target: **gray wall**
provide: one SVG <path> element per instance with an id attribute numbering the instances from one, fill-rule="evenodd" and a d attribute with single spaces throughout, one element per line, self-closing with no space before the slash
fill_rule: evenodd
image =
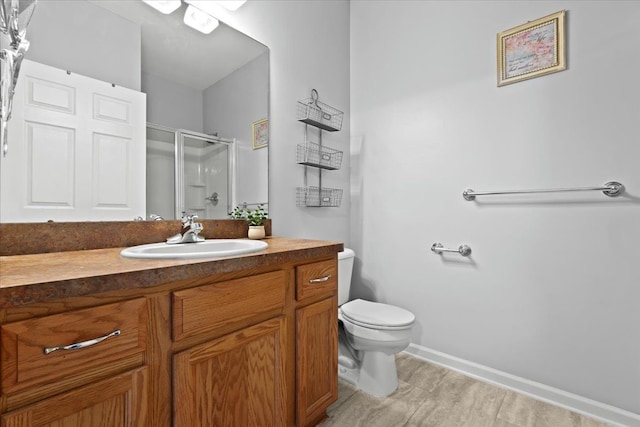
<path id="1" fill-rule="evenodd" d="M 357 255 L 356 294 L 407 308 L 416 314 L 415 344 L 637 413 L 640 409 L 639 271 L 637 243 L 640 239 L 640 151 L 638 117 L 640 53 L 640 1 L 569 1 L 557 1 L 351 2 L 351 85 L 354 180 L 352 242 Z M 568 71 L 496 88 L 496 33 L 566 8 Z M 559 195 L 485 197 L 474 202 L 465 201 L 461 194 L 465 189 L 488 190 L 600 186 L 611 179 L 626 184 L 628 195 L 614 199 L 597 192 Z M 465 242 L 474 250 L 471 259 L 435 255 L 428 249 L 436 241 L 453 248 Z"/>
<path id="2" fill-rule="evenodd" d="M 343 162 L 341 170 L 323 173 L 323 183 L 328 187 L 345 189 L 340 208 L 308 208 L 296 206 L 296 187 L 302 185 L 304 167 L 295 163 L 296 145 L 303 142 L 304 125 L 296 120 L 297 101 L 309 97 L 312 87 L 318 90 L 322 101 L 345 112 L 344 123 L 341 132 L 325 133 L 324 144 L 335 149 L 349 151 L 349 1 L 306 1 L 275 0 L 248 2 L 236 12 L 223 12 L 219 19 L 264 44 L 270 48 L 270 94 L 269 205 L 274 235 L 348 242 L 350 217 L 349 166 L 348 155 Z"/>
<path id="3" fill-rule="evenodd" d="M 142 76 L 142 91 L 147 94 L 147 121 L 154 124 L 158 124 L 178 129 L 185 129 L 198 132 L 203 132 L 203 92 L 162 78 L 145 72 Z"/>
<path id="4" fill-rule="evenodd" d="M 141 90 L 141 39 L 139 26 L 88 2 L 75 0 L 63 1 L 39 0 L 27 31 L 27 39 L 32 43 L 25 57 L 28 59 L 135 90 Z"/>
<path id="5" fill-rule="evenodd" d="M 218 136 L 228 138 L 237 137 L 237 202 L 260 203 L 268 201 L 268 148 L 253 150 L 252 145 L 252 122 L 268 117 L 269 77 L 269 53 L 267 52 L 211 86 L 204 91 L 204 113 L 205 133 L 217 133 Z"/>

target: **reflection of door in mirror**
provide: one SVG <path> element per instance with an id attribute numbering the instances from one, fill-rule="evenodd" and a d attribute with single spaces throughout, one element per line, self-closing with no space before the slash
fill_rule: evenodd
<path id="1" fill-rule="evenodd" d="M 147 161 L 146 192 L 147 218 L 158 215 L 165 219 L 179 219 L 183 212 L 195 214 L 202 219 L 225 219 L 235 202 L 235 140 L 226 139 L 184 130 L 175 130 L 157 125 L 147 124 Z"/>
<path id="2" fill-rule="evenodd" d="M 144 137 L 145 95 L 139 92 L 28 60 L 22 62 L 22 78 L 18 80 L 14 99 L 13 118 L 9 123 L 10 137 L 14 142 L 11 153 L 1 159 L 0 191 L 2 198 L 0 213 L 3 221 L 14 222 L 101 220 L 129 220 L 144 213 L 144 167 L 139 167 L 144 161 Z"/>

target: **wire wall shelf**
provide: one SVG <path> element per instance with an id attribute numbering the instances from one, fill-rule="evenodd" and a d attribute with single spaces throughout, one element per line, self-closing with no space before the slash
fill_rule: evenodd
<path id="1" fill-rule="evenodd" d="M 340 207 L 343 190 L 331 188 L 307 186 L 308 187 L 297 187 L 297 206 L 302 207 Z"/>
<path id="2" fill-rule="evenodd" d="M 301 144 L 297 145 L 297 154 L 296 159 L 298 164 L 330 170 L 337 170 L 341 168 L 343 153 L 342 151 L 318 145 L 314 143 L 309 142 L 303 145 Z"/>
<path id="3" fill-rule="evenodd" d="M 341 204 L 343 189 L 328 188 L 323 186 L 323 170 L 337 170 L 341 168 L 343 153 L 344 152 L 324 146 L 322 141 L 323 131 L 333 132 L 341 130 L 343 119 L 343 112 L 319 101 L 319 95 L 317 89 L 312 89 L 310 98 L 298 102 L 298 110 L 297 119 L 305 124 L 304 129 L 304 144 L 297 145 L 296 159 L 298 164 L 304 165 L 304 186 L 296 188 L 296 205 L 300 207 L 339 207 Z M 308 186 L 308 177 L 311 168 L 317 171 L 317 186 Z M 317 143 L 311 142 L 310 136 L 313 127 L 317 128 Z"/>
<path id="4" fill-rule="evenodd" d="M 324 130 L 332 132 L 341 130 L 344 113 L 341 111 L 319 101 L 317 91 L 313 90 L 312 93 L 312 97 L 298 102 L 297 116 L 298 120 Z"/>

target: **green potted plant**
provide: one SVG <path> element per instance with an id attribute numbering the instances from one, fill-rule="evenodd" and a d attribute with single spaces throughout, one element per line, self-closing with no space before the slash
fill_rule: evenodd
<path id="1" fill-rule="evenodd" d="M 232 219 L 239 219 L 247 221 L 249 226 L 248 237 L 251 239 L 261 239 L 265 237 L 264 223 L 268 216 L 268 212 L 264 210 L 263 205 L 259 205 L 254 209 L 244 209 L 237 206 L 229 214 Z"/>

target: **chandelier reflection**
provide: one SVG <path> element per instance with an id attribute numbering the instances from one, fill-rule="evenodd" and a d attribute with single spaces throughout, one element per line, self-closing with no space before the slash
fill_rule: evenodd
<path id="1" fill-rule="evenodd" d="M 0 53 L 1 68 L 0 81 L 0 144 L 4 157 L 8 151 L 8 145 L 7 124 L 11 116 L 13 96 L 17 82 L 22 61 L 29 47 L 29 41 L 25 38 L 26 30 L 36 5 L 37 0 L 0 0 L 0 30 L 3 35 L 2 46 Z"/>

